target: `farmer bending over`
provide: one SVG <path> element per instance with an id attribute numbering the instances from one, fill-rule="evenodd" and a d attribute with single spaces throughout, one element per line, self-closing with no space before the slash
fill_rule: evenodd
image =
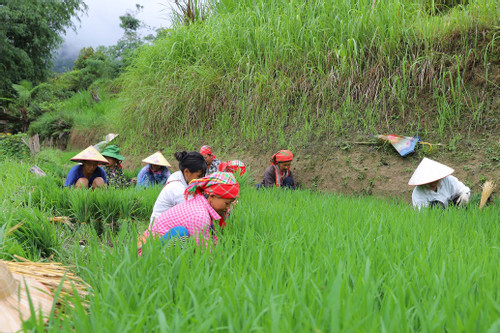
<path id="1" fill-rule="evenodd" d="M 171 166 L 165 158 L 160 151 L 159 151 L 141 161 L 148 164 L 145 167 L 141 169 L 137 177 L 137 183 L 136 187 L 140 188 L 144 187 L 147 188 L 154 185 L 164 185 L 171 174 L 168 168 Z"/>
<path id="2" fill-rule="evenodd" d="M 221 162 L 221 161 L 216 158 L 217 157 L 213 155 L 210 147 L 206 145 L 205 145 L 200 148 L 200 153 L 204 158 L 207 164 L 208 169 L 206 174 L 209 175 L 218 171 L 220 170 L 218 168 Z"/>
<path id="3" fill-rule="evenodd" d="M 185 196 L 192 195 L 193 198 L 181 203 L 166 211 L 156 218 L 150 229 L 145 231 L 139 240 L 139 255 L 142 251 L 142 246 L 152 234 L 157 235 L 163 239 L 168 239 L 170 231 L 175 228 L 176 230 L 183 229 L 188 237 L 195 236 L 198 246 L 202 237 L 206 247 L 211 237 L 216 246 L 217 240 L 214 222 L 218 220 L 220 226 L 226 225 L 224 219 L 233 203 L 239 196 L 239 186 L 232 173 L 217 172 L 213 174 L 199 179 L 193 180 L 187 188 L 185 192 Z"/>
<path id="4" fill-rule="evenodd" d="M 293 158 L 292 152 L 288 150 L 281 150 L 272 156 L 271 161 L 271 165 L 266 169 L 264 173 L 263 180 L 259 187 L 283 187 L 293 189 L 295 188 L 295 184 L 292 172 L 290 169 Z"/>
<path id="5" fill-rule="evenodd" d="M 455 171 L 452 168 L 427 158 L 424 158 L 419 165 L 412 176 L 408 184 L 415 187 L 412 194 L 412 202 L 414 207 L 419 208 L 436 205 L 446 209 L 450 203 L 457 205 L 467 205 L 470 197 L 470 188 L 466 186 L 455 177 L 450 175 Z"/>
<path id="6" fill-rule="evenodd" d="M 246 173 L 246 167 L 244 163 L 238 160 L 234 160 L 230 161 L 224 162 L 219 165 L 219 171 L 224 172 L 230 172 L 234 174 L 237 174 L 241 176 Z"/>
<path id="7" fill-rule="evenodd" d="M 194 179 L 203 177 L 205 174 L 207 169 L 207 165 L 205 160 L 201 154 L 197 152 L 188 152 L 184 151 L 175 153 L 174 155 L 178 162 L 180 171 L 174 172 L 168 179 L 165 186 L 160 193 L 154 205 L 150 221 L 150 227 L 154 220 L 154 219 L 164 212 L 178 204 L 186 200 L 184 193 L 190 182 Z"/>
<path id="8" fill-rule="evenodd" d="M 102 164 L 106 164 L 109 162 L 92 146 L 90 146 L 72 158 L 71 161 L 79 162 L 83 163 L 73 167 L 68 174 L 64 185 L 65 187 L 86 188 L 90 187 L 94 189 L 106 186 L 107 180 L 105 171 L 97 165 Z"/>

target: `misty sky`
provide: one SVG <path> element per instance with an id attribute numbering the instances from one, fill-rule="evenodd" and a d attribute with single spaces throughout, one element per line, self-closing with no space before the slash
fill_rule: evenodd
<path id="1" fill-rule="evenodd" d="M 77 33 L 71 30 L 67 31 L 63 48 L 70 49 L 74 49 L 78 52 L 82 47 L 91 46 L 95 47 L 101 45 L 109 46 L 115 44 L 122 35 L 124 31 L 119 25 L 120 23 L 119 16 L 123 15 L 128 11 L 134 11 L 137 3 L 144 7 L 143 11 L 136 17 L 151 27 L 157 28 L 170 26 L 171 2 L 168 0 L 84 0 L 88 7 L 87 15 L 81 15 L 81 23 L 77 23 Z"/>

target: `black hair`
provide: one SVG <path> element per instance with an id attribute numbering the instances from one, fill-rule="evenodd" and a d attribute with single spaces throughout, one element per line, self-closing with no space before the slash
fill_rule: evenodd
<path id="1" fill-rule="evenodd" d="M 193 151 L 191 152 L 181 151 L 183 152 L 176 152 L 174 155 L 176 159 L 179 163 L 179 168 L 183 173 L 186 168 L 191 172 L 196 172 L 201 170 L 203 175 L 205 175 L 207 168 L 207 164 L 203 156 L 198 152 Z"/>

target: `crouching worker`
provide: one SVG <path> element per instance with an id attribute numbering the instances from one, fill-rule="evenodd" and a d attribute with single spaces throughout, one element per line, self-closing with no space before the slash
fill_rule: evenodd
<path id="1" fill-rule="evenodd" d="M 234 174 L 237 174 L 241 176 L 246 173 L 246 168 L 245 164 L 241 161 L 237 160 L 232 160 L 225 162 L 219 164 L 219 171 L 224 172 L 230 172 Z"/>
<path id="2" fill-rule="evenodd" d="M 218 171 L 219 171 L 219 166 L 221 163 L 221 161 L 217 159 L 215 155 L 212 154 L 212 151 L 210 147 L 206 145 L 205 145 L 200 148 L 200 154 L 205 158 L 207 165 L 207 170 L 206 174 L 209 175 Z"/>
<path id="3" fill-rule="evenodd" d="M 108 162 L 105 157 L 100 154 L 93 146 L 90 146 L 72 158 L 71 161 L 79 162 L 83 163 L 73 167 L 68 174 L 64 185 L 65 187 L 86 188 L 91 188 L 95 189 L 97 188 L 106 187 L 107 183 L 106 173 L 102 168 L 97 165 L 102 164 L 107 164 Z"/>
<path id="4" fill-rule="evenodd" d="M 455 177 L 450 175 L 455 171 L 452 168 L 427 158 L 424 158 L 419 165 L 412 176 L 408 184 L 415 187 L 412 194 L 412 200 L 413 206 L 417 208 L 439 206 L 443 208 L 447 208 L 449 204 L 453 204 L 462 206 L 468 204 L 470 195 L 470 188 L 466 186 Z"/>
<path id="5" fill-rule="evenodd" d="M 159 151 L 141 161 L 148 164 L 141 169 L 137 177 L 137 181 L 136 188 L 147 188 L 151 186 L 158 185 L 164 185 L 171 174 L 168 167 L 172 167 L 160 151 Z"/>
<path id="6" fill-rule="evenodd" d="M 151 226 L 155 218 L 159 216 L 164 212 L 178 204 L 185 201 L 185 191 L 191 181 L 204 176 L 207 169 L 207 165 L 205 160 L 201 154 L 197 152 L 176 152 L 174 155 L 178 161 L 180 171 L 174 172 L 168 179 L 165 186 L 160 193 L 154 205 L 152 214 L 150 220 L 150 226 Z"/>
<path id="7" fill-rule="evenodd" d="M 177 205 L 166 211 L 156 218 L 149 230 L 146 230 L 140 238 L 138 243 L 140 256 L 142 252 L 142 246 L 152 234 L 161 238 L 162 240 L 171 238 L 171 234 L 180 230 L 183 236 L 194 237 L 199 246 L 201 241 L 207 247 L 211 238 L 215 246 L 217 242 L 216 231 L 214 225 L 214 221 L 218 221 L 221 227 L 226 225 L 224 220 L 232 204 L 239 196 L 239 186 L 232 173 L 217 172 L 215 173 L 192 181 L 187 188 L 185 192 L 186 197 L 192 194 L 193 198 Z"/>
<path id="8" fill-rule="evenodd" d="M 114 145 L 109 145 L 103 150 L 101 154 L 105 157 L 108 162 L 103 168 L 106 173 L 109 188 L 124 188 L 128 187 L 130 183 L 128 182 L 123 173 L 123 168 L 121 163 L 125 158 L 120 154 L 120 150 L 118 146 Z"/>
<path id="9" fill-rule="evenodd" d="M 262 183 L 257 187 L 283 187 L 291 189 L 295 189 L 295 184 L 293 176 L 292 171 L 290 170 L 293 158 L 292 152 L 288 150 L 281 150 L 273 155 L 271 159 L 271 165 L 265 170 Z"/>

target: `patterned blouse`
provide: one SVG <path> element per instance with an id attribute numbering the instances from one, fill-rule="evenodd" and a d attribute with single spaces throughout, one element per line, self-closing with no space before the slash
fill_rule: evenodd
<path id="1" fill-rule="evenodd" d="M 164 212 L 155 219 L 150 229 L 145 231 L 142 236 L 142 241 L 145 242 L 150 236 L 150 232 L 156 235 L 163 236 L 172 228 L 181 226 L 186 228 L 189 233 L 189 237 L 195 237 L 197 243 L 199 246 L 202 237 L 204 240 L 204 245 L 208 247 L 208 241 L 212 238 L 215 246 L 217 243 L 217 239 L 213 225 L 213 221 L 221 219 L 221 216 L 211 207 L 206 198 L 202 195 L 198 195 L 191 199 L 181 203 Z"/>
<path id="2" fill-rule="evenodd" d="M 211 165 L 207 170 L 206 175 L 209 175 L 219 171 L 219 166 L 221 163 L 221 161 L 217 159 L 213 159 Z"/>
<path id="3" fill-rule="evenodd" d="M 107 178 L 108 182 L 108 187 L 117 189 L 120 188 L 125 188 L 129 186 L 130 185 L 123 173 L 122 167 L 118 165 L 114 167 L 114 169 L 109 168 L 107 165 L 102 166 L 102 167 L 106 173 Z"/>

